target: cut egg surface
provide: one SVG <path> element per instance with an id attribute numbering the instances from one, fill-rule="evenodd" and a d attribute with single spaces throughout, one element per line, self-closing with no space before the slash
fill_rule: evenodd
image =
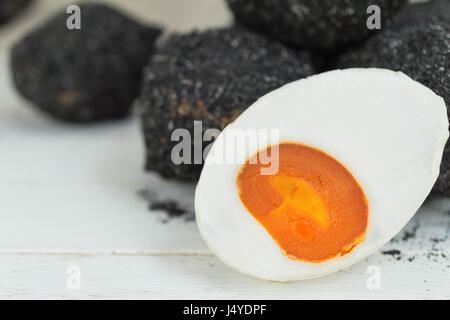
<path id="1" fill-rule="evenodd" d="M 409 220 L 425 200 L 438 176 L 443 150 L 448 137 L 448 120 L 444 101 L 429 89 L 401 73 L 382 69 L 348 69 L 328 72 L 290 83 L 260 98 L 222 132 L 210 150 L 197 186 L 195 200 L 197 223 L 201 234 L 210 249 L 226 264 L 238 271 L 262 279 L 281 281 L 288 281 L 312 278 L 338 271 L 364 258 L 390 240 Z"/>

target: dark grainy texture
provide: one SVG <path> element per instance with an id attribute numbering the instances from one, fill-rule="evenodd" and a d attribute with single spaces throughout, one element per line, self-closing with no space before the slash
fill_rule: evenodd
<path id="1" fill-rule="evenodd" d="M 443 97 L 446 103 L 450 118 L 450 8 L 449 0 L 434 0 L 428 3 L 422 3 L 411 5 L 402 10 L 398 15 L 383 32 L 368 40 L 363 47 L 343 55 L 338 63 L 338 67 L 378 67 L 401 71 L 430 88 L 439 95 Z M 441 173 L 431 195 L 442 195 L 450 198 L 450 143 L 447 143 L 441 167 Z"/>
<path id="2" fill-rule="evenodd" d="M 387 255 L 400 255 L 401 253 L 401 251 L 400 250 L 392 249 L 394 250 L 382 251 L 382 254 Z"/>
<path id="3" fill-rule="evenodd" d="M 169 219 L 176 218 L 180 218 L 182 217 L 185 222 L 190 222 L 195 221 L 195 214 L 193 209 L 189 208 L 175 200 L 159 200 L 150 203 L 149 209 L 152 211 L 163 211 L 166 215 L 166 219 L 160 220 L 164 223 L 168 222 Z"/>
<path id="4" fill-rule="evenodd" d="M 117 11 L 104 5 L 96 4 L 81 4 L 81 30 L 69 30 L 66 26 L 67 14 L 63 11 L 15 45 L 12 51 L 11 64 L 14 81 L 19 92 L 41 109 L 56 118 L 72 122 L 86 122 L 122 118 L 129 113 L 133 101 L 139 93 L 142 69 L 151 53 L 155 39 L 160 33 L 159 29 L 144 26 L 135 22 Z"/>
<path id="5" fill-rule="evenodd" d="M 177 201 L 173 200 L 166 200 L 164 201 L 158 201 L 152 202 L 149 206 L 150 210 L 160 210 L 166 212 L 169 218 L 182 216 L 188 213 L 190 211 L 187 209 L 182 207 Z"/>
<path id="6" fill-rule="evenodd" d="M 18 13 L 23 10 L 26 6 L 32 2 L 32 0 L 1 0 L 0 3 L 0 24 L 2 24 L 8 21 L 9 20 Z"/>
<path id="7" fill-rule="evenodd" d="M 168 222 L 171 218 L 182 218 L 186 222 L 190 222 L 195 221 L 194 207 L 193 203 L 184 201 L 177 198 L 176 191 L 172 198 L 167 198 L 167 195 L 163 195 L 159 194 L 160 189 L 156 189 L 156 187 L 153 189 L 144 189 L 138 191 L 138 195 L 147 202 L 148 202 L 150 211 L 155 212 L 163 212 L 164 215 L 160 221 L 164 223 Z"/>
<path id="8" fill-rule="evenodd" d="M 153 57 L 145 73 L 140 103 L 142 107 L 142 120 L 146 146 L 146 169 L 155 170 L 164 177 L 186 180 L 197 180 L 202 166 L 185 164 L 175 165 L 171 160 L 171 148 L 179 142 L 171 142 L 171 132 L 177 128 L 186 128 L 193 134 L 194 120 L 202 120 L 203 132 L 210 128 L 222 129 L 231 122 L 246 108 L 264 94 L 288 82 L 314 74 L 310 54 L 306 52 L 296 52 L 278 43 L 274 43 L 263 37 L 236 27 L 227 29 L 213 30 L 200 33 L 196 32 L 185 35 L 173 35 Z"/>
<path id="9" fill-rule="evenodd" d="M 374 32 L 368 29 L 366 23 L 369 16 L 367 9 L 369 5 L 378 5 L 381 10 L 382 25 L 400 8 L 408 1 L 404 0 L 276 0 L 227 0 L 229 5 L 237 20 L 245 25 L 270 36 L 277 40 L 303 48 L 316 49 L 337 49 L 349 43 L 361 40 Z"/>

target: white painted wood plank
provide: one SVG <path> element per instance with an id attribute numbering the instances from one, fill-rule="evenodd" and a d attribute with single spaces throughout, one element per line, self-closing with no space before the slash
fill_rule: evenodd
<path id="1" fill-rule="evenodd" d="M 224 265 L 209 253 L 194 254 L 187 252 L 139 252 L 131 250 L 102 251 L 94 253 L 90 250 L 73 253 L 26 251 L 8 252 L 0 251 L 0 298 L 69 298 L 182 299 L 196 298 L 201 299 L 314 299 L 322 298 L 355 299 L 371 298 L 376 299 L 450 299 L 450 241 L 448 236 L 450 227 L 450 215 L 440 212 L 447 201 L 439 201 L 433 203 L 417 215 L 397 237 L 378 252 L 358 264 L 335 274 L 318 279 L 288 284 L 273 283 L 250 278 L 235 272 Z M 66 270 L 71 265 L 80 266 L 82 283 L 81 290 L 68 290 L 66 286 Z M 381 288 L 377 290 L 369 290 L 366 285 L 368 277 L 367 268 L 373 265 L 378 266 L 381 273 Z"/>
<path id="2" fill-rule="evenodd" d="M 417 256 L 416 263 L 410 263 L 405 260 L 396 260 L 386 261 L 383 255 L 378 253 L 346 270 L 326 277 L 295 283 L 275 283 L 250 278 L 232 271 L 211 255 L 160 256 L 152 255 L 133 256 L 123 255 L 0 255 L 0 298 L 67 298 L 182 299 L 325 299 L 329 298 L 346 299 L 425 299 L 429 298 L 444 299 L 450 298 L 448 271 L 440 262 L 429 262 L 425 255 Z M 72 265 L 79 266 L 81 274 L 81 290 L 67 290 L 67 268 Z M 366 268 L 371 265 L 379 265 L 381 272 L 381 289 L 369 290 L 366 285 L 369 275 Z M 427 273 L 423 269 L 422 264 L 427 264 Z"/>

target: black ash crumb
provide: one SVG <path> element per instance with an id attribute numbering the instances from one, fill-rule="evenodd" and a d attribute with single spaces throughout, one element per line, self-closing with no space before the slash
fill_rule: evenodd
<path id="1" fill-rule="evenodd" d="M 236 20 L 253 29 L 269 35 L 276 40 L 300 47 L 312 49 L 336 49 L 353 42 L 362 40 L 376 31 L 369 30 L 366 23 L 368 18 L 367 9 L 370 5 L 377 5 L 381 8 L 382 28 L 387 20 L 405 4 L 408 0 L 323 0 L 319 1 L 303 0 L 276 1 L 270 0 L 227 0 Z"/>
<path id="2" fill-rule="evenodd" d="M 151 190 L 146 189 L 138 191 L 138 196 L 145 200 L 148 204 L 149 211 L 164 212 L 166 216 L 161 219 L 162 223 L 166 223 L 173 219 L 182 218 L 186 222 L 195 221 L 195 214 L 193 206 L 191 204 L 183 203 L 177 200 L 173 199 L 163 199 L 159 196 L 157 192 Z"/>
<path id="3" fill-rule="evenodd" d="M 378 34 L 371 38 L 359 49 L 350 51 L 339 58 L 338 67 L 378 67 L 401 71 L 425 85 L 444 98 L 447 105 L 449 118 L 450 116 L 450 37 L 450 6 L 448 0 L 433 0 L 429 2 L 410 5 L 406 7 Z M 450 198 L 450 143 L 447 143 L 441 165 L 439 178 L 433 189 L 431 197 L 438 195 Z"/>
<path id="4" fill-rule="evenodd" d="M 289 82 L 314 74 L 312 58 L 309 52 L 292 50 L 283 45 L 238 27 L 234 26 L 230 28 L 212 30 L 181 35 L 177 34 L 170 37 L 158 52 L 154 54 L 145 72 L 139 104 L 141 108 L 143 129 L 146 147 L 146 169 L 157 171 L 162 177 L 193 181 L 197 179 L 202 168 L 200 164 L 186 164 L 176 165 L 171 160 L 171 150 L 178 142 L 171 141 L 171 133 L 178 128 L 188 129 L 193 137 L 194 120 L 202 120 L 203 132 L 211 128 L 221 130 L 261 96 Z"/>
<path id="5" fill-rule="evenodd" d="M 387 255 L 393 256 L 400 255 L 401 253 L 401 251 L 396 249 L 391 249 L 393 250 L 382 251 L 382 254 Z"/>
<path id="6" fill-rule="evenodd" d="M 12 73 L 15 85 L 19 92 L 36 106 L 56 118 L 71 122 L 88 122 L 122 118 L 129 114 L 133 101 L 139 92 L 142 68 L 148 60 L 155 40 L 160 33 L 159 29 L 142 25 L 134 21 L 108 6 L 99 4 L 81 4 L 81 30 L 69 30 L 66 25 L 67 14 L 63 10 L 43 25 L 16 44 L 12 50 L 11 59 Z"/>
<path id="7" fill-rule="evenodd" d="M 184 208 L 181 207 L 176 201 L 172 200 L 168 200 L 164 201 L 157 201 L 153 202 L 149 205 L 150 210 L 161 210 L 165 211 L 168 215 L 170 217 L 178 217 L 187 213 L 188 211 Z"/>

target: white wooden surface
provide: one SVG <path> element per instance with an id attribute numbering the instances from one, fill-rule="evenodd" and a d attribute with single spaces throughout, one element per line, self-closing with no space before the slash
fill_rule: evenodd
<path id="1" fill-rule="evenodd" d="M 64 1 L 42 0 L 0 33 L 0 102 L 0 298 L 134 298 L 138 299 L 191 298 L 211 299 L 222 298 L 318 299 L 323 298 L 347 299 L 378 298 L 450 298 L 450 200 L 438 200 L 426 205 L 399 235 L 379 252 L 346 270 L 318 279 L 286 284 L 261 281 L 238 274 L 225 266 L 210 253 L 199 236 L 195 223 L 181 218 L 169 219 L 161 212 L 149 212 L 147 201 L 139 194 L 145 189 L 160 198 L 175 198 L 191 208 L 194 185 L 168 182 L 143 172 L 143 147 L 136 119 L 97 126 L 70 126 L 51 121 L 32 109 L 12 90 L 7 63 L 7 49 L 14 40 L 57 6 L 62 6 Z M 143 1 L 132 0 L 126 9 L 142 18 L 166 24 L 171 30 L 226 24 L 230 18 L 221 0 L 178 1 L 174 0 Z M 381 273 L 381 289 L 368 290 L 366 283 L 368 278 L 367 267 L 377 265 Z M 67 288 L 67 269 L 75 265 L 81 270 L 81 289 Z M 398 249 L 400 254 L 381 253 Z"/>

